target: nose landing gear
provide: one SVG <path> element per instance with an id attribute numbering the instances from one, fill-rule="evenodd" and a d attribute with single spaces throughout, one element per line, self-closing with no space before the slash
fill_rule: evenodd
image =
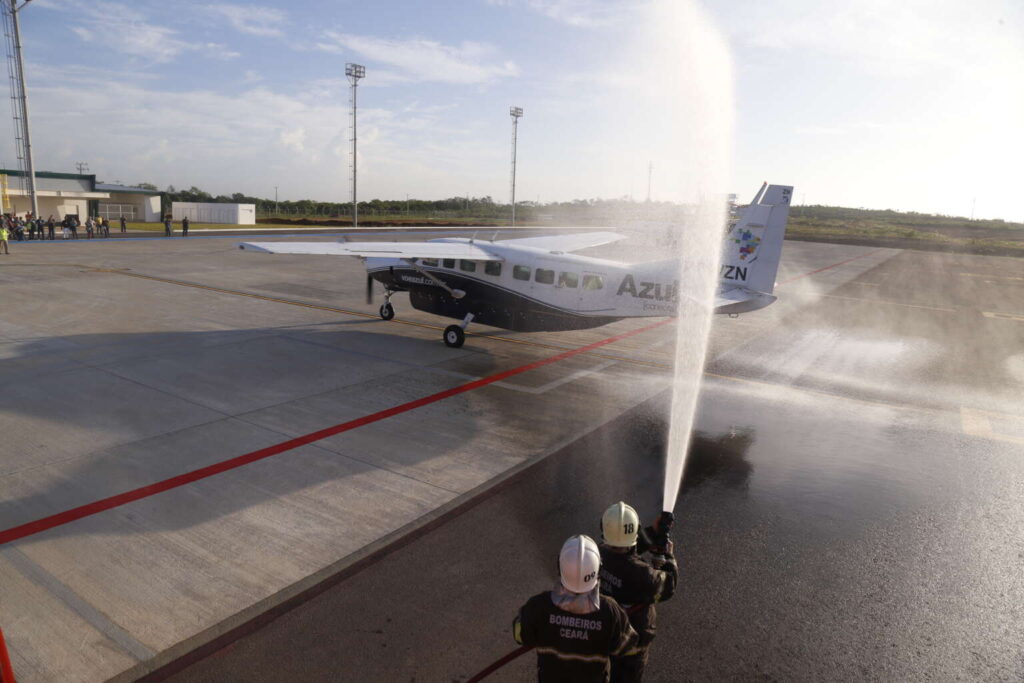
<path id="1" fill-rule="evenodd" d="M 390 299 L 394 292 L 391 290 L 386 290 L 385 295 L 385 301 L 379 308 L 379 315 L 383 320 L 388 321 L 395 317 L 395 312 L 390 300 Z"/>

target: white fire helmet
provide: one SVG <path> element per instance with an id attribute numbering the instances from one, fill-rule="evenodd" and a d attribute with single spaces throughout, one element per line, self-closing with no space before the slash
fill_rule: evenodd
<path id="1" fill-rule="evenodd" d="M 594 540 L 585 535 L 578 535 L 570 538 L 563 544 L 559 557 L 559 566 L 562 585 L 568 590 L 574 593 L 588 593 L 598 585 L 598 572 L 600 565 L 600 552 Z"/>
<path id="2" fill-rule="evenodd" d="M 606 544 L 620 548 L 628 548 L 636 545 L 640 525 L 639 518 L 634 508 L 620 501 L 610 506 L 604 513 L 601 521 L 603 538 Z"/>

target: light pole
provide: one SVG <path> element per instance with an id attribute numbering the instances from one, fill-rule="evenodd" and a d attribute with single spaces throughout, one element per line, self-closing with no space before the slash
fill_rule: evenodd
<path id="1" fill-rule="evenodd" d="M 279 210 L 278 207 L 278 186 L 275 186 L 275 216 L 277 215 Z"/>
<path id="2" fill-rule="evenodd" d="M 29 127 L 29 111 L 26 85 L 18 13 L 32 0 L 26 0 L 19 8 L 16 0 L 10 0 L 10 13 L 15 61 L 12 82 L 18 92 L 12 92 L 12 98 L 15 102 L 16 110 L 15 117 L 20 120 L 21 135 L 23 147 L 22 153 L 26 166 L 25 170 L 28 176 L 33 218 L 38 216 L 38 201 Z"/>
<path id="3" fill-rule="evenodd" d="M 365 66 L 353 63 L 347 63 L 345 73 L 351 85 L 352 111 L 352 180 L 353 214 L 352 228 L 358 227 L 357 177 L 357 90 L 358 80 L 365 76 Z"/>
<path id="4" fill-rule="evenodd" d="M 509 108 L 512 119 L 512 136 L 511 145 L 512 149 L 511 164 L 511 226 L 515 227 L 515 194 L 516 172 L 516 158 L 517 128 L 518 120 L 523 114 L 523 108 L 513 106 Z"/>

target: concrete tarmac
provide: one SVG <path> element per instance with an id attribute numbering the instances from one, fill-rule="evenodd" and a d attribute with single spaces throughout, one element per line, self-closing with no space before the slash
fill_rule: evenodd
<path id="1" fill-rule="evenodd" d="M 1024 281 L 1024 264 L 1018 260 L 906 251 L 879 263 L 834 289 L 806 283 L 798 296 L 780 289 L 782 317 L 744 342 L 719 352 L 709 366 L 694 443 L 677 512 L 676 546 L 684 571 L 676 599 L 659 607 L 658 631 L 646 680 L 1024 680 L 1024 393 L 1024 309 L 1007 293 Z M 515 647 L 509 627 L 517 609 L 529 596 L 553 585 L 557 550 L 566 536 L 582 532 L 597 536 L 599 514 L 611 501 L 627 499 L 648 519 L 659 511 L 668 396 L 663 392 L 522 473 L 514 482 L 437 529 L 407 538 L 378 562 L 247 637 L 193 665 L 171 680 L 368 680 L 463 681 Z M 535 657 L 527 653 L 488 680 L 530 680 Z"/>
<path id="2" fill-rule="evenodd" d="M 461 350 L 447 349 L 439 340 L 446 321 L 417 313 L 396 296 L 397 320 L 385 323 L 361 300 L 365 277 L 359 263 L 349 259 L 259 256 L 238 251 L 233 239 L 155 240 L 19 244 L 0 268 L 7 306 L 0 317 L 0 535 L 84 505 L 92 513 L 0 543 L 0 617 L 21 681 L 134 679 L 187 654 L 341 572 L 363 567 L 333 589 L 231 647 L 233 653 L 265 637 L 292 644 L 292 654 L 247 671 L 241 662 L 203 673 L 228 655 L 207 658 L 183 675 L 230 680 L 270 677 L 446 680 L 463 677 L 505 650 L 507 625 L 520 600 L 550 582 L 552 543 L 594 521 L 613 484 L 650 514 L 660 465 L 649 461 L 665 422 L 659 415 L 671 352 L 672 324 L 636 333 L 649 319 L 571 333 L 519 334 L 478 327 Z M 937 378 L 913 387 L 924 410 L 945 395 L 983 444 L 1013 437 L 1012 380 L 992 385 L 1001 362 L 1019 380 L 1019 356 L 984 357 L 985 374 L 933 368 L 947 330 L 940 313 L 972 312 L 960 340 L 968 342 L 979 317 L 1000 350 L 1019 339 L 1019 323 L 1005 295 L 980 313 L 925 287 L 869 289 L 870 274 L 895 262 L 917 269 L 919 258 L 979 259 L 961 267 L 979 272 L 971 302 L 984 300 L 985 277 L 1005 276 L 1014 261 L 789 242 L 785 248 L 777 305 L 735 320 L 721 319 L 714 332 L 711 380 L 736 401 L 727 433 L 765 461 L 745 477 L 747 491 L 772 482 L 770 462 L 790 462 L 792 478 L 807 463 L 766 436 L 802 434 L 801 421 L 830 400 L 847 400 L 837 412 L 853 421 L 845 435 L 860 436 L 861 407 L 900 409 L 915 377 Z M 497 383 L 283 450 L 279 454 L 102 509 L 89 507 L 139 487 L 159 486 L 192 472 L 430 396 L 473 380 L 625 333 L 620 341 Z M 361 601 L 325 620 L 322 637 L 274 632 L 337 594 Z M 404 630 L 373 633 L 374 647 L 407 653 L 378 671 L 362 659 L 379 652 L 358 639 L 377 610 Z M 648 437 L 651 452 L 631 464 L 617 444 Z M 587 433 L 603 446 L 587 448 L 581 471 L 563 469 Z M 530 500 L 478 519 L 524 484 Z M 640 432 L 616 437 L 617 417 L 639 414 Z M 410 564 L 377 554 L 407 540 Z M 513 485 L 484 500 L 494 483 L 521 470 Z M 703 415 L 700 427 L 716 445 L 724 437 Z M 684 511 L 681 533 L 705 534 Z M 503 576 L 476 556 L 504 558 Z M 827 330 L 858 323 L 853 340 Z M 875 309 L 898 311 L 867 326 Z M 301 660 L 307 664 L 295 672 L 273 668 Z M 458 532 L 450 544 L 428 540 Z M 754 389 L 767 395 L 750 408 Z M 769 407 L 790 411 L 773 420 Z M 467 501 L 481 503 L 456 516 Z M 546 484 L 541 472 L 558 470 Z"/>

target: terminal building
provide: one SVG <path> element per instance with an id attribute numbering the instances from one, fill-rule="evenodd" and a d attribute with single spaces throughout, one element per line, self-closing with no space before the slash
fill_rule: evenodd
<path id="1" fill-rule="evenodd" d="M 83 220 L 88 215 L 104 217 L 114 221 L 123 215 L 130 222 L 158 222 L 161 218 L 160 192 L 141 188 L 96 182 L 96 175 L 39 171 L 35 173 L 39 214 L 44 218 L 51 216 L 59 220 L 68 214 L 78 215 Z M 0 169 L 0 197 L 3 205 L 2 212 L 23 215 L 32 211 L 28 180 L 25 173 L 19 170 Z"/>

